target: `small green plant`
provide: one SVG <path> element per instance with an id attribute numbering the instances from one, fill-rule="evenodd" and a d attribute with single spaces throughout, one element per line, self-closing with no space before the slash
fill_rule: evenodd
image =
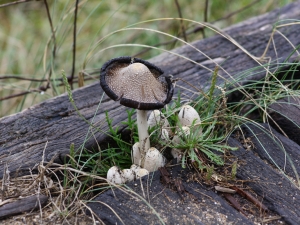
<path id="1" fill-rule="evenodd" d="M 210 181 L 212 177 L 212 176 L 214 173 L 214 166 L 213 165 L 211 166 L 207 166 L 206 170 L 207 172 L 205 178 L 206 181 Z"/>
<path id="2" fill-rule="evenodd" d="M 231 179 L 235 179 L 236 178 L 237 170 L 237 161 L 234 161 L 231 167 Z"/>

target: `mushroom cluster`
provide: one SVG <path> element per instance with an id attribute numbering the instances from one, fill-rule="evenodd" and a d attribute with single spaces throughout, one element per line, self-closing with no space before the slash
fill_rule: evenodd
<path id="1" fill-rule="evenodd" d="M 128 57 L 119 57 L 108 61 L 102 66 L 100 74 L 100 84 L 105 93 L 112 99 L 116 101 L 120 101 L 120 104 L 128 107 L 137 109 L 137 122 L 139 138 L 139 142 L 133 146 L 133 163 L 137 165 L 136 169 L 130 168 L 131 172 L 122 170 L 116 167 L 112 167 L 108 172 L 107 177 L 108 181 L 116 184 L 125 183 L 125 182 L 138 177 L 143 174 L 147 174 L 140 167 L 150 172 L 157 170 L 158 167 L 164 166 L 165 160 L 161 153 L 155 148 L 150 148 L 150 143 L 148 131 L 147 116 L 147 110 L 153 110 L 163 108 L 172 99 L 173 93 L 173 85 L 170 77 L 162 75 L 164 73 L 161 69 L 150 63 L 141 59 Z"/>
<path id="2" fill-rule="evenodd" d="M 173 145 L 177 145 L 181 143 L 180 142 L 181 138 L 186 136 L 190 134 L 191 132 L 194 133 L 198 133 L 195 135 L 201 136 L 202 134 L 201 122 L 200 117 L 198 113 L 192 106 L 188 105 L 184 105 L 180 110 L 178 116 L 178 123 L 177 130 L 172 140 Z M 173 148 L 171 151 L 172 156 L 177 159 L 178 163 L 180 161 L 183 153 L 181 149 Z"/>
<path id="3" fill-rule="evenodd" d="M 178 114 L 178 122 L 176 127 L 175 134 L 171 131 L 170 126 L 168 120 L 164 118 L 159 110 L 152 111 L 149 117 L 148 122 L 148 127 L 152 127 L 156 125 L 159 125 L 161 132 L 161 139 L 162 143 L 170 144 L 170 143 L 174 146 L 179 146 L 185 136 L 186 137 L 192 133 L 195 135 L 200 136 L 202 135 L 202 130 L 200 117 L 198 113 L 192 106 L 188 105 L 183 105 L 180 110 Z M 172 158 L 176 158 L 178 162 L 181 160 L 183 153 L 183 149 L 173 148 L 171 150 Z"/>

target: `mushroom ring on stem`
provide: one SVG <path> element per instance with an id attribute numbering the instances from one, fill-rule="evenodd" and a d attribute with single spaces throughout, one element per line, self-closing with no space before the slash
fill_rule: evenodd
<path id="1" fill-rule="evenodd" d="M 139 141 L 142 151 L 143 157 L 150 147 L 150 145 L 147 122 L 147 110 L 159 109 L 165 107 L 163 106 L 171 101 L 173 94 L 173 85 L 170 77 L 162 75 L 164 73 L 161 69 L 150 63 L 141 59 L 126 56 L 112 59 L 107 62 L 102 66 L 100 74 L 100 84 L 105 93 L 112 99 L 116 101 L 120 100 L 120 104 L 128 107 L 137 109 L 137 121 L 139 137 Z"/>

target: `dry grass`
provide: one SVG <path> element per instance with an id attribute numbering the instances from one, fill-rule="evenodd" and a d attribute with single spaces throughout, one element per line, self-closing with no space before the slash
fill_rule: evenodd
<path id="1" fill-rule="evenodd" d="M 48 163 L 45 167 L 43 161 L 35 168 L 31 168 L 39 173 L 23 176 L 18 176 L 14 178 L 10 178 L 9 171 L 5 173 L 7 175 L 0 181 L 2 199 L 0 202 L 0 206 L 10 203 L 29 196 L 45 195 L 49 198 L 46 206 L 42 207 L 40 206 L 38 210 L 28 212 L 1 220 L 1 224 L 97 224 L 96 220 L 94 216 L 90 217 L 85 214 L 88 209 L 86 205 L 87 201 L 93 196 L 91 192 L 89 194 L 88 189 L 84 190 L 84 180 L 91 178 L 95 181 L 106 181 L 102 177 L 92 176 L 83 172 L 64 166 Z"/>
<path id="2" fill-rule="evenodd" d="M 43 3 L 38 3 L 11 9 L 9 14 L 2 16 L 7 22 L 3 28 L 5 32 L 0 33 L 0 39 L 4 41 L 4 51 L 0 54 L 1 75 L 16 75 L 22 78 L 39 79 L 39 82 L 21 80 L 17 81 L 11 78 L 1 82 L 0 98 L 28 90 L 37 92 L 31 92 L 27 95 L 10 99 L 0 104 L 11 107 L 1 107 L 0 115 L 2 116 L 19 111 L 31 105 L 62 93 L 65 89 L 58 86 L 62 83 L 58 71 L 67 67 L 70 74 L 71 66 L 71 52 L 72 38 L 70 34 L 72 25 L 71 16 L 74 10 L 73 2 L 69 5 L 53 5 L 54 13 L 52 14 L 57 36 L 57 52 L 55 58 L 51 52 L 55 45 L 49 25 L 47 20 L 33 23 L 33 27 L 28 28 L 31 20 L 38 20 L 43 16 L 38 12 L 31 17 L 26 17 L 26 10 L 39 10 Z M 2 190 L 2 205 L 6 199 L 16 200 L 21 197 L 42 194 L 49 197 L 48 204 L 40 210 L 9 218 L 0 222 L 4 224 L 90 224 L 102 223 L 96 218 L 91 218 L 84 215 L 87 209 L 86 202 L 92 198 L 91 187 L 102 189 L 106 184 L 105 179 L 73 168 L 67 165 L 56 165 L 52 163 L 46 164 L 42 161 L 36 168 L 39 173 L 13 178 L 5 177 L 0 183 Z M 94 40 L 94 45 L 100 37 L 131 24 L 152 18 L 155 10 L 169 14 L 158 17 L 179 17 L 168 13 L 172 11 L 176 14 L 176 10 L 170 10 L 176 6 L 167 4 L 159 7 L 152 5 L 141 14 L 135 13 L 135 18 L 130 17 L 127 22 L 128 14 L 135 12 L 142 8 L 143 4 L 129 4 L 121 7 L 116 1 L 106 2 L 103 11 L 98 5 L 96 10 L 84 0 L 80 5 L 79 27 L 77 45 L 77 60 L 75 73 L 79 74 L 90 50 L 90 40 Z M 179 41 L 166 47 L 162 44 L 171 40 L 165 35 L 154 34 L 150 36 L 140 31 L 126 32 L 123 37 L 112 35 L 105 43 L 106 47 L 121 43 L 141 43 L 154 46 L 160 43 L 159 48 L 164 49 L 171 49 L 179 45 Z M 115 56 L 137 54 L 144 49 L 138 45 L 133 54 L 129 52 L 127 47 L 117 51 L 113 49 L 95 57 L 95 52 L 85 71 L 85 79 L 98 80 L 98 75 L 93 76 L 93 70 L 100 67 L 104 61 Z M 144 29 L 164 30 L 169 29 L 167 33 L 179 36 L 182 28 L 178 20 L 160 20 L 149 23 Z M 193 5 L 195 1 L 191 1 L 182 7 L 183 16 L 189 15 L 195 20 L 201 21 L 202 19 L 195 15 L 202 10 Z M 259 14 L 274 8 L 270 6 L 273 1 L 264 1 L 265 5 Z M 188 42 L 202 38 L 203 34 L 198 33 L 188 36 Z M 226 23 L 222 20 L 217 23 L 221 27 L 237 21 L 230 17 Z M 50 89 L 45 92 L 38 89 L 43 85 L 50 80 Z M 147 58 L 156 55 L 157 50 L 143 54 Z M 99 16 L 109 19 L 107 23 L 101 20 L 101 25 L 95 26 L 99 21 Z M 123 22 L 116 25 L 113 19 Z M 41 38 L 35 38 L 30 34 L 34 34 Z M 99 186 L 95 187 L 94 182 Z M 189 28 L 189 24 L 184 25 Z M 78 82 L 75 78 L 74 83 Z M 87 184 L 86 180 L 90 180 Z"/>

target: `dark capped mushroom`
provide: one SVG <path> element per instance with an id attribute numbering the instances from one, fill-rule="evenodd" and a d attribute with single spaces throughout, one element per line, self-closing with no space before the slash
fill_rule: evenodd
<path id="1" fill-rule="evenodd" d="M 141 59 L 128 57 L 120 57 L 112 59 L 105 63 L 101 69 L 100 80 L 100 85 L 109 97 L 116 101 L 120 100 L 120 104 L 132 108 L 143 110 L 150 110 L 163 108 L 165 104 L 169 103 L 172 98 L 173 92 L 173 86 L 170 77 L 162 76 L 163 72 L 161 69 L 150 63 Z"/>
<path id="2" fill-rule="evenodd" d="M 137 120 L 140 145 L 144 154 L 150 147 L 149 137 L 147 123 L 147 114 L 145 110 L 150 110 L 163 108 L 165 104 L 169 103 L 171 101 L 173 94 L 173 85 L 170 76 L 163 76 L 163 72 L 161 69 L 150 63 L 141 59 L 129 57 L 118 57 L 110 60 L 103 65 L 100 74 L 100 84 L 105 93 L 112 99 L 116 101 L 120 100 L 120 104 L 128 107 L 137 109 Z"/>

